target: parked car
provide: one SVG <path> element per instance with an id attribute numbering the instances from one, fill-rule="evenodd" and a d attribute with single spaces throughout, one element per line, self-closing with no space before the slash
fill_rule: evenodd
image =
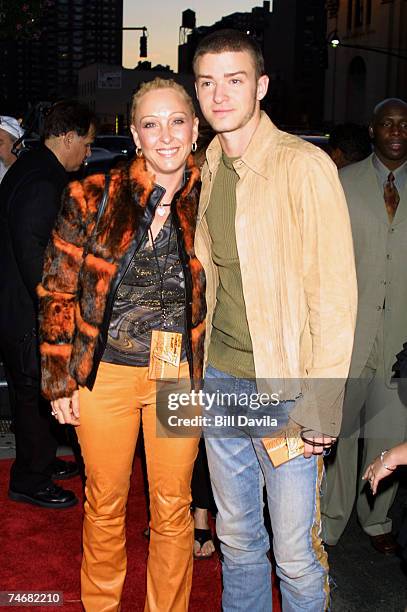
<path id="1" fill-rule="evenodd" d="M 106 135 L 97 135 L 91 147 L 91 154 L 85 162 L 83 168 L 74 174 L 79 178 L 102 172 L 105 173 L 119 163 L 129 159 L 134 155 L 135 147 L 133 140 L 130 136 Z M 39 146 L 40 142 L 38 137 L 24 138 L 24 146 L 23 150 L 29 150 Z"/>
<path id="2" fill-rule="evenodd" d="M 99 135 L 95 138 L 94 145 L 97 147 L 101 147 L 117 154 L 123 155 L 130 159 L 134 153 L 135 149 L 134 140 L 129 136 L 109 135 L 105 135 L 101 134 L 103 135 Z"/>
<path id="3" fill-rule="evenodd" d="M 81 172 L 81 176 L 87 176 L 102 172 L 106 172 L 120 163 L 128 160 L 134 155 L 135 147 L 133 139 L 129 136 L 111 135 L 101 134 L 96 137 L 94 142 L 91 147 L 91 154 L 87 159 Z"/>
<path id="4" fill-rule="evenodd" d="M 118 153 L 99 146 L 91 145 L 91 154 L 85 161 L 82 168 L 79 171 L 81 177 L 85 177 L 94 174 L 107 172 L 121 162 L 126 162 L 129 158 L 121 152 Z"/>
<path id="5" fill-rule="evenodd" d="M 325 151 L 327 151 L 328 147 L 329 137 L 328 135 L 318 134 L 298 134 L 300 137 L 309 142 L 317 146 Z"/>

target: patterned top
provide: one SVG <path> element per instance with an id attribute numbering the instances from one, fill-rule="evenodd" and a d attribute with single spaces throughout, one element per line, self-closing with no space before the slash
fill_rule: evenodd
<path id="1" fill-rule="evenodd" d="M 170 236 L 171 224 L 171 214 L 155 239 L 155 249 L 161 271 L 164 275 L 163 290 L 163 300 L 165 308 L 165 322 L 163 319 L 160 298 L 160 275 L 157 268 L 157 262 L 154 250 L 150 245 L 146 235 L 138 252 L 134 255 L 117 291 L 113 307 L 106 348 L 101 361 L 120 365 L 147 366 L 149 362 L 151 330 L 160 329 L 181 332 L 183 336 L 181 359 L 185 359 L 185 288 L 184 277 L 178 253 L 176 234 L 173 228 Z"/>

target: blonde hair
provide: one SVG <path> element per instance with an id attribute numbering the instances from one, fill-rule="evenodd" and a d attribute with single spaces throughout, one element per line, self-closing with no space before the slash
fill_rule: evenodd
<path id="1" fill-rule="evenodd" d="M 183 86 L 172 79 L 164 79 L 160 77 L 157 77 L 151 81 L 145 82 L 141 84 L 137 92 L 133 95 L 131 113 L 131 121 L 135 123 L 135 116 L 139 102 L 143 96 L 153 90 L 166 89 L 171 89 L 176 91 L 182 96 L 188 107 L 193 117 L 195 116 L 195 108 L 192 99 Z"/>

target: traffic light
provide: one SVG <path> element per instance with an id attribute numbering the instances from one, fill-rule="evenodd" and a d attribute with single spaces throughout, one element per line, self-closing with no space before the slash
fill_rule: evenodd
<path id="1" fill-rule="evenodd" d="M 143 33 L 140 37 L 140 54 L 139 54 L 141 58 L 147 58 L 147 37 L 145 33 Z"/>

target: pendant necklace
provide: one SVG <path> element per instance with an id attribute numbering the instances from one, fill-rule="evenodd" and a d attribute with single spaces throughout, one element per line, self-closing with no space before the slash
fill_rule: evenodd
<path id="1" fill-rule="evenodd" d="M 171 206 L 170 202 L 169 204 L 164 204 L 160 203 L 157 207 L 156 210 L 157 214 L 162 217 L 163 216 L 164 216 L 166 211 L 165 210 L 166 207 L 170 207 Z"/>

